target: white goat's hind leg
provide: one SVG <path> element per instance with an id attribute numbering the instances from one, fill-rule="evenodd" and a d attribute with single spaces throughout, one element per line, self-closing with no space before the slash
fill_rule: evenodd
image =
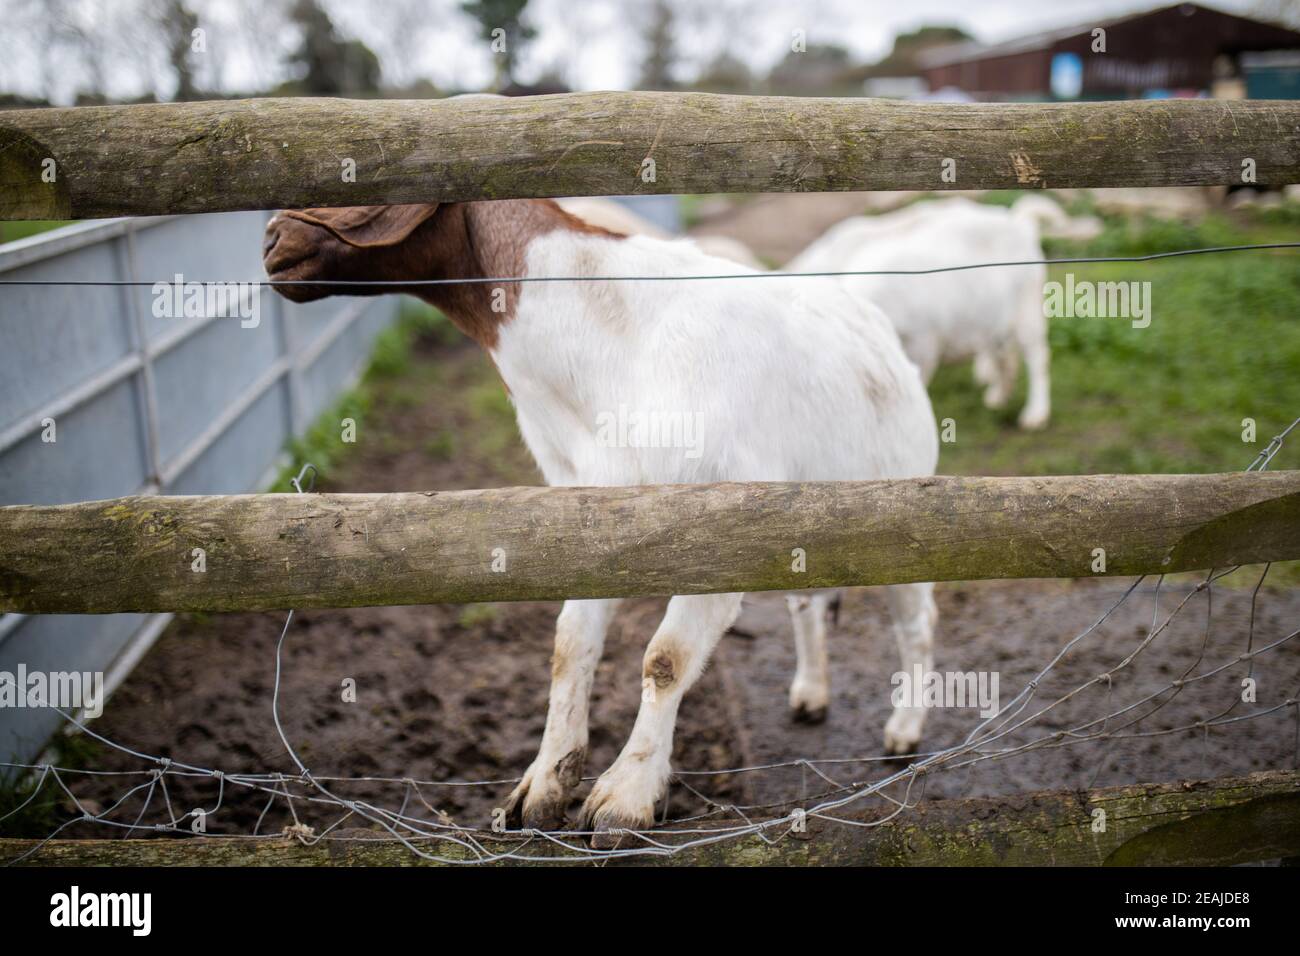
<path id="1" fill-rule="evenodd" d="M 921 335 L 919 336 L 901 337 L 906 355 L 919 369 L 923 383 L 928 387 L 941 362 L 942 354 L 942 346 L 933 335 Z"/>
<path id="2" fill-rule="evenodd" d="M 1019 416 L 1019 424 L 1021 428 L 1029 430 L 1040 428 L 1046 425 L 1050 416 L 1050 352 L 1045 335 L 1042 340 L 1028 343 L 1023 347 L 1029 385 L 1026 403 Z"/>
<path id="3" fill-rule="evenodd" d="M 1047 320 L 1042 314 L 1041 304 L 1034 300 L 1031 308 L 1027 305 L 1017 334 L 1019 346 L 1025 362 L 1028 380 L 1028 390 L 1026 402 L 1019 416 L 1019 426 L 1024 429 L 1036 429 L 1047 425 L 1050 415 L 1050 348 L 1048 340 Z"/>
<path id="4" fill-rule="evenodd" d="M 990 349 L 983 349 L 974 356 L 972 368 L 972 376 L 977 385 L 986 387 L 991 385 L 997 380 L 997 365 L 994 350 Z"/>
<path id="5" fill-rule="evenodd" d="M 989 409 L 999 409 L 1005 406 L 1014 390 L 1019 369 L 1020 356 L 1015 343 L 1008 341 L 977 357 L 976 362 L 982 375 L 988 376 L 983 383 L 987 386 L 983 396 L 983 404 Z"/>
<path id="6" fill-rule="evenodd" d="M 655 805 L 663 793 L 670 774 L 670 761 L 676 715 L 682 696 L 698 678 L 719 639 L 737 616 L 743 594 L 673 596 L 658 630 L 647 647 L 643 661 L 641 705 L 632 733 L 615 763 L 599 777 L 582 809 L 583 829 L 597 831 L 592 840 L 594 846 L 608 848 L 619 845 L 620 835 L 608 831 L 622 829 L 645 829 L 653 824 Z"/>
<path id="7" fill-rule="evenodd" d="M 933 630 L 937 620 L 937 610 L 932 597 L 933 583 L 918 583 L 888 586 L 886 590 L 893 619 L 893 625 L 901 659 L 901 669 L 913 679 L 918 664 L 923 675 L 933 670 Z M 926 710 L 919 706 L 895 706 L 885 728 L 885 745 L 887 753 L 897 755 L 915 753 L 921 739 Z"/>
<path id="8" fill-rule="evenodd" d="M 557 620 L 549 703 L 545 728 L 538 755 L 505 803 L 507 819 L 513 824 L 540 829 L 556 829 L 562 825 L 570 794 L 581 778 L 587 754 L 589 701 L 594 673 L 600 658 L 607 630 L 620 600 L 567 600 Z"/>
<path id="9" fill-rule="evenodd" d="M 830 596 L 822 591 L 809 594 L 790 594 L 786 599 L 792 621 L 796 652 L 796 672 L 790 689 L 789 700 L 792 718 L 798 722 L 819 723 L 825 719 L 829 700 L 829 679 L 826 643 L 826 619 Z"/>

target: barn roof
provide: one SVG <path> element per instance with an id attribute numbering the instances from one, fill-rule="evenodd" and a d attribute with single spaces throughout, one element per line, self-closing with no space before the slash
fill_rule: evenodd
<path id="1" fill-rule="evenodd" d="M 1196 3 L 1177 3 L 1105 19 L 1048 30 L 995 44 L 984 44 L 974 41 L 940 47 L 919 53 L 917 63 L 924 70 L 959 63 L 1049 49 L 1062 41 L 1090 35 L 1093 30 L 1099 28 L 1108 29 L 1137 20 L 1158 15 L 1179 8 L 1190 8 L 1192 12 L 1203 11 L 1219 17 L 1224 17 L 1275 30 L 1282 34 L 1290 34 L 1300 43 L 1300 34 L 1273 23 L 1235 15 Z"/>

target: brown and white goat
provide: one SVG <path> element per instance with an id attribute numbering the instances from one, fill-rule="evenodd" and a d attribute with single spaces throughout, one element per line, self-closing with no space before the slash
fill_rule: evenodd
<path id="1" fill-rule="evenodd" d="M 431 303 L 489 352 L 511 394 L 522 436 L 549 484 L 598 486 L 725 481 L 780 481 L 900 478 L 932 474 L 937 458 L 937 433 L 925 387 L 885 316 L 829 283 L 809 291 L 799 278 L 776 276 L 752 280 L 664 279 L 738 273 L 745 267 L 708 256 L 688 242 L 618 234 L 589 225 L 548 200 L 511 201 L 283 211 L 269 222 L 263 251 L 267 272 L 286 296 L 299 302 L 328 295 L 407 291 Z M 742 594 L 674 596 L 644 655 L 642 700 L 633 731 L 617 761 L 598 779 L 583 807 L 582 820 L 600 846 L 617 845 L 619 829 L 647 827 L 670 776 L 669 761 L 677 706 L 740 609 Z M 617 600 L 567 600 L 557 622 L 549 709 L 539 754 L 508 801 L 511 818 L 533 828 L 560 826 L 587 756 L 589 691 Z M 823 594 L 791 602 L 799 661 L 790 701 L 797 713 L 824 714 L 828 696 Z M 935 611 L 929 583 L 887 588 L 904 671 L 931 670 Z M 885 745 L 891 752 L 911 752 L 920 739 L 924 708 L 899 704 L 885 727 Z M 609 429 L 613 418 L 680 425 L 674 441 L 648 440 L 645 429 Z M 368 283 L 423 279 L 469 280 L 447 285 L 396 287 Z M 473 279 L 564 277 L 567 281 L 495 283 Z M 313 285 L 324 280 L 359 280 L 356 286 Z"/>

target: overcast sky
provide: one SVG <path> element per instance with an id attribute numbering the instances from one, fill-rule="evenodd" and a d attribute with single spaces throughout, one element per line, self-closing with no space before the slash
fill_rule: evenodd
<path id="1" fill-rule="evenodd" d="M 683 78 L 689 78 L 724 49 L 762 73 L 789 50 L 793 30 L 804 30 L 808 43 L 842 44 L 866 62 L 888 52 L 895 34 L 929 24 L 959 25 L 982 41 L 994 42 L 1055 27 L 1095 21 L 1163 5 L 1123 0 L 738 0 L 675 0 Z M 59 62 L 45 53 L 40 31 L 54 5 L 68 9 L 105 47 L 101 77 L 113 97 L 134 97 L 150 86 L 162 97 L 170 96 L 170 78 L 161 49 L 144 38 L 137 22 L 146 0 L 0 0 L 0 90 L 38 96 L 52 86 L 58 101 L 68 102 L 78 87 L 98 85 L 84 56 Z M 403 84 L 422 76 L 445 88 L 480 88 L 492 80 L 492 55 L 459 10 L 459 0 L 321 0 L 343 33 L 360 38 L 380 55 L 387 84 Z M 634 87 L 643 51 L 640 38 L 649 7 L 647 0 L 530 0 L 527 16 L 539 33 L 520 63 L 519 78 L 529 82 L 549 70 L 579 90 Z M 202 89 L 262 90 L 284 78 L 281 61 L 296 39 L 291 31 L 268 29 L 266 0 L 187 0 L 207 29 L 208 52 L 200 59 L 198 78 Z M 1279 0 L 1216 0 L 1211 6 L 1245 14 Z"/>

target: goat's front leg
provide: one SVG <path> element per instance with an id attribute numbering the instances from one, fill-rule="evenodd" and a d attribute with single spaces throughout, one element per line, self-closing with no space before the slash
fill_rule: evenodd
<path id="1" fill-rule="evenodd" d="M 598 779 L 582 809 L 583 829 L 597 831 L 591 843 L 598 848 L 613 848 L 620 844 L 619 829 L 645 829 L 653 824 L 655 805 L 664 792 L 671 771 L 670 762 L 675 721 L 681 698 L 702 672 L 721 635 L 733 623 L 739 611 L 743 594 L 674 596 L 644 656 L 641 704 L 633 730 L 617 761 Z"/>
<path id="2" fill-rule="evenodd" d="M 789 694 L 789 703 L 792 717 L 796 722 L 819 723 L 825 720 L 829 701 L 829 673 L 826 640 L 826 621 L 829 609 L 833 606 L 838 609 L 839 595 L 827 592 L 815 592 L 811 594 L 786 595 L 793 626 L 796 652 L 796 670 Z"/>
<path id="3" fill-rule="evenodd" d="M 933 670 L 933 633 L 938 614 L 932 595 L 933 583 L 915 583 L 885 587 L 893 619 L 893 626 L 900 654 L 902 671 L 912 677 L 918 668 L 923 675 Z M 894 709 L 886 724 L 884 736 L 886 753 L 892 755 L 905 755 L 917 752 L 926 715 L 926 707 L 915 704 L 905 705 L 900 703 Z"/>
<path id="4" fill-rule="evenodd" d="M 550 695 L 545 729 L 538 755 L 508 798 L 505 806 L 507 821 L 513 825 L 547 830 L 556 829 L 563 825 L 570 795 L 581 779 L 587 754 L 589 701 L 594 674 L 601 655 L 607 630 L 620 599 L 602 600 L 571 600 L 566 602 L 557 620 Z"/>

